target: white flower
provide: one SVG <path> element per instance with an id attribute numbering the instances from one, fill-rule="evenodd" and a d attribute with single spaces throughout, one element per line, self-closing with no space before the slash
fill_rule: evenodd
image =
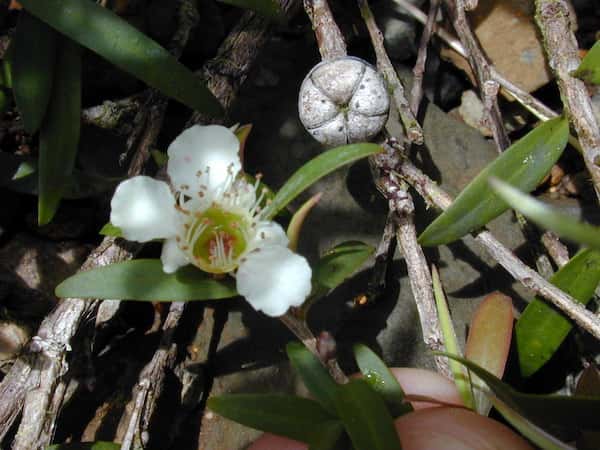
<path id="1" fill-rule="evenodd" d="M 216 274 L 235 273 L 238 292 L 246 298 L 254 308 L 272 316 L 283 315 L 290 306 L 300 306 L 311 291 L 311 270 L 306 260 L 287 248 L 288 240 L 284 230 L 277 223 L 263 219 L 260 206 L 264 194 L 257 195 L 256 185 L 249 184 L 240 173 L 241 163 L 238 155 L 239 143 L 236 137 L 228 128 L 213 125 L 191 127 L 178 136 L 168 149 L 169 160 L 167 169 L 172 185 L 144 176 L 134 177 L 121 183 L 117 188 L 111 202 L 111 223 L 120 228 L 126 239 L 142 242 L 165 238 L 161 256 L 164 272 L 173 273 L 180 267 L 191 263 L 204 271 Z"/>

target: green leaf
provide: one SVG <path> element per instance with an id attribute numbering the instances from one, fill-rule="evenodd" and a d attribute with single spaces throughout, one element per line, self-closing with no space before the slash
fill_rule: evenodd
<path id="1" fill-rule="evenodd" d="M 56 289 L 56 296 L 64 298 L 115 299 L 149 301 L 157 302 L 164 301 L 186 301 L 219 299 L 233 297 L 237 295 L 233 282 L 229 279 L 217 280 L 208 276 L 193 266 L 186 266 L 171 274 L 164 273 L 160 259 L 140 259 L 110 265 L 80 272 L 64 280 Z"/>
<path id="2" fill-rule="evenodd" d="M 546 450 L 575 450 L 574 448 L 562 442 L 528 420 L 506 404 L 494 396 L 489 396 L 491 403 L 504 418 L 509 423 L 528 439 L 541 449 Z"/>
<path id="3" fill-rule="evenodd" d="M 403 399 L 405 395 L 398 381 L 383 361 L 371 350 L 367 346 L 357 343 L 354 347 L 354 354 L 359 368 L 365 379 L 374 390 L 381 395 L 388 407 L 393 417 L 397 417 L 413 410 L 412 406 Z"/>
<path id="4" fill-rule="evenodd" d="M 561 237 L 596 249 L 600 249 L 600 228 L 574 219 L 570 216 L 545 205 L 541 202 L 526 194 L 506 183 L 494 178 L 490 178 L 489 182 L 494 191 L 507 203 L 513 208 L 541 227 L 552 231 Z"/>
<path id="5" fill-rule="evenodd" d="M 103 442 L 100 441 L 96 442 L 76 443 L 58 444 L 52 445 L 47 447 L 46 450 L 119 450 L 121 447 L 121 445 L 116 443 L 110 442 Z"/>
<path id="6" fill-rule="evenodd" d="M 300 234 L 305 220 L 314 206 L 316 206 L 322 196 L 322 193 L 317 193 L 306 201 L 293 215 L 286 232 L 289 241 L 288 246 L 292 251 L 296 251 L 300 237 Z"/>
<path id="7" fill-rule="evenodd" d="M 340 422 L 330 422 L 320 427 L 322 428 L 317 432 L 317 436 L 311 439 L 308 450 L 348 450 L 347 440 L 343 424 Z"/>
<path id="8" fill-rule="evenodd" d="M 600 409 L 600 397 L 549 395 L 526 394 L 515 390 L 481 367 L 469 360 L 443 352 L 434 352 L 434 354 L 446 356 L 459 361 L 483 380 L 499 399 L 528 419 L 541 426 L 548 427 L 555 427 L 563 430 L 590 429 L 597 429 L 598 423 L 597 413 Z"/>
<path id="9" fill-rule="evenodd" d="M 270 18 L 276 18 L 280 16 L 282 12 L 279 1 L 273 0 L 219 0 L 220 2 L 246 9 L 249 9 L 255 11 L 264 16 Z"/>
<path id="10" fill-rule="evenodd" d="M 74 42 L 66 38 L 61 38 L 58 43 L 56 67 L 52 92 L 44 122 L 41 127 L 38 166 L 38 225 L 45 225 L 52 219 L 62 197 L 64 193 L 74 167 L 80 134 L 81 96 L 81 48 Z"/>
<path id="11" fill-rule="evenodd" d="M 600 84 L 600 41 L 597 41 L 594 45 L 588 52 L 577 69 L 572 74 L 572 75 L 589 83 Z"/>
<path id="12" fill-rule="evenodd" d="M 270 205 L 264 210 L 264 217 L 268 219 L 275 217 L 275 215 L 307 188 L 321 178 L 342 166 L 381 151 L 381 147 L 375 144 L 367 143 L 361 143 L 342 146 L 332 149 L 323 153 L 309 161 L 294 173 L 281 188 L 277 193 Z"/>
<path id="13" fill-rule="evenodd" d="M 555 163 L 565 148 L 569 134 L 568 121 L 561 117 L 548 121 L 536 128 L 511 146 L 485 168 L 468 184 L 451 205 L 424 230 L 418 240 L 422 245 L 431 246 L 450 243 L 483 226 L 506 210 L 507 206 L 490 188 L 487 181 L 490 175 L 504 180 L 528 192 L 534 189 Z"/>
<path id="14" fill-rule="evenodd" d="M 99 234 L 106 236 L 121 237 L 122 237 L 122 232 L 121 228 L 113 225 L 112 223 L 108 222 L 103 226 L 99 232 Z"/>
<path id="15" fill-rule="evenodd" d="M 301 378 L 307 388 L 318 402 L 330 413 L 335 414 L 335 392 L 337 385 L 323 365 L 303 344 L 295 342 L 290 342 L 286 347 L 286 351 L 292 365 Z"/>
<path id="16" fill-rule="evenodd" d="M 365 380 L 359 379 L 354 379 L 343 385 L 339 385 L 336 394 L 336 403 L 337 411 L 351 440 L 355 450 L 398 450 L 402 448 L 395 429 L 392 417 L 380 395 L 375 392 Z"/>
<path id="17" fill-rule="evenodd" d="M 33 173 L 37 168 L 37 163 L 33 158 L 0 151 L 0 186 L 4 186 L 9 184 L 15 180 L 27 176 L 27 172 Z"/>
<path id="18" fill-rule="evenodd" d="M 11 77 L 14 81 L 13 91 L 17 107 L 21 114 L 24 128 L 28 133 L 32 134 L 38 131 L 45 116 L 51 95 L 54 75 L 54 67 L 56 55 L 57 35 L 55 31 L 43 22 L 23 10 L 19 16 L 17 27 L 12 43 L 11 64 Z"/>
<path id="19" fill-rule="evenodd" d="M 232 394 L 208 398 L 207 405 L 209 409 L 229 419 L 250 427 L 308 443 L 319 438 L 320 433 L 323 428 L 338 423 L 336 418 L 328 413 L 316 402 L 312 400 L 289 395 L 269 394 Z"/>
<path id="20" fill-rule="evenodd" d="M 441 330 L 444 341 L 444 348 L 448 353 L 460 355 L 461 351 L 456 336 L 455 330 L 450 313 L 445 295 L 441 283 L 438 271 L 435 265 L 432 265 L 432 276 L 434 296 L 436 303 L 437 311 Z M 455 384 L 463 402 L 466 407 L 472 409 L 475 407 L 474 393 L 472 392 L 471 383 L 465 369 L 457 361 L 449 360 L 449 366 L 454 378 Z"/>
<path id="21" fill-rule="evenodd" d="M 92 1 L 72 0 L 24 0 L 20 2 L 28 11 L 73 40 L 104 57 L 114 65 L 140 79 L 152 87 L 192 108 L 213 116 L 220 116 L 223 111 L 220 104 L 207 88 L 201 79 L 197 77 L 161 46 L 109 10 Z"/>
<path id="22" fill-rule="evenodd" d="M 80 199 L 95 196 L 112 190 L 124 179 L 115 177 L 106 177 L 83 172 L 75 168 L 70 177 L 65 180 L 65 185 L 62 197 L 68 199 Z M 13 176 L 13 180 L 6 185 L 7 188 L 16 192 L 33 195 L 38 195 L 38 177 L 29 175 L 17 178 L 20 170 L 25 170 L 25 163 L 20 166 Z M 36 166 L 36 161 L 32 160 L 29 164 L 31 164 L 31 170 Z"/>
<path id="23" fill-rule="evenodd" d="M 325 253 L 317 263 L 313 267 L 312 281 L 314 286 L 313 291 L 323 292 L 327 292 L 334 289 L 361 267 L 374 252 L 374 247 L 359 241 L 347 241 L 337 245 Z"/>
<path id="24" fill-rule="evenodd" d="M 514 317 L 512 299 L 496 291 L 488 295 L 478 306 L 471 321 L 465 351 L 465 358 L 474 362 L 499 378 L 503 376 L 509 354 L 512 338 Z M 476 409 L 479 414 L 487 416 L 491 408 L 491 404 L 488 397 L 478 388 L 483 384 L 477 376 L 472 376 L 472 383 L 475 388 L 474 393 Z"/>
<path id="25" fill-rule="evenodd" d="M 573 327 L 572 322 L 552 306 L 537 296 L 526 308 L 516 323 L 515 334 L 521 372 L 523 376 L 528 377 L 537 371 L 551 358 Z M 584 305 L 588 303 L 600 281 L 600 250 L 586 249 L 576 255 L 549 280 L 553 284 Z"/>

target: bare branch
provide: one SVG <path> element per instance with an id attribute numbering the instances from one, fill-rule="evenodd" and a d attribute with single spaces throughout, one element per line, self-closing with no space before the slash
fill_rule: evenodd
<path id="1" fill-rule="evenodd" d="M 418 111 L 423 95 L 423 78 L 426 63 L 428 47 L 434 30 L 435 22 L 440 6 L 441 0 L 431 0 L 427 17 L 421 37 L 416 62 L 412 72 L 414 76 L 411 93 L 410 104 L 411 109 L 414 115 L 418 117 Z"/>
<path id="2" fill-rule="evenodd" d="M 498 72 L 494 66 L 490 66 L 491 78 L 498 82 L 502 88 L 501 93 L 506 97 L 517 101 L 526 109 L 533 114 L 539 119 L 544 121 L 559 115 L 534 97 L 511 82 Z M 467 52 L 461 43 L 456 38 L 443 28 L 434 25 L 434 32 L 451 48 L 463 57 L 467 58 Z M 427 22 L 427 17 L 422 11 L 407 0 L 393 0 L 398 4 L 402 6 L 414 19 L 425 25 Z"/>
<path id="3" fill-rule="evenodd" d="M 577 133 L 582 149 L 582 153 L 587 169 L 591 175 L 597 196 L 600 201 L 600 129 L 592 108 L 591 102 L 584 83 L 580 80 L 571 76 L 571 72 L 579 67 L 580 61 L 577 42 L 571 26 L 570 9 L 566 0 L 536 0 L 536 20 L 541 32 L 545 49 L 548 57 L 548 63 L 555 75 L 567 116 Z"/>
<path id="4" fill-rule="evenodd" d="M 361 14 L 369 32 L 371 40 L 376 56 L 378 69 L 383 75 L 386 81 L 388 88 L 391 93 L 405 130 L 409 142 L 419 145 L 423 144 L 423 132 L 415 117 L 406 97 L 404 88 L 393 66 L 385 49 L 383 40 L 383 36 L 375 21 L 367 0 L 357 0 Z"/>
<path id="5" fill-rule="evenodd" d="M 342 34 L 334 19 L 328 4 L 327 0 L 304 0 L 304 9 L 312 23 L 321 56 L 324 61 L 346 56 L 347 54 L 346 45 Z"/>
<path id="6" fill-rule="evenodd" d="M 482 231 L 475 235 L 475 239 L 487 249 L 491 256 L 515 278 L 526 287 L 533 290 L 548 300 L 555 306 L 576 322 L 578 325 L 600 340 L 600 319 L 575 300 L 569 295 L 550 283 L 526 265 L 501 243 L 488 231 Z M 398 167 L 399 175 L 413 186 L 425 200 L 443 210 L 447 209 L 452 204 L 452 198 L 445 192 L 432 180 L 409 161 L 404 159 Z"/>

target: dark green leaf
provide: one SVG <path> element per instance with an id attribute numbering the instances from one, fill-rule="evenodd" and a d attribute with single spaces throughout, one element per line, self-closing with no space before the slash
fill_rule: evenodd
<path id="1" fill-rule="evenodd" d="M 360 450 L 400 450 L 401 446 L 394 425 L 392 417 L 380 395 L 375 392 L 365 380 L 355 379 L 343 385 L 339 385 L 336 394 L 336 405 L 338 414 L 342 421 L 355 449 Z"/>
<path id="2" fill-rule="evenodd" d="M 46 113 L 52 90 L 56 53 L 57 35 L 55 31 L 43 22 L 23 10 L 19 17 L 16 31 L 12 42 L 11 65 L 12 73 L 11 77 L 14 81 L 13 89 L 16 105 L 21 114 L 24 128 L 28 133 L 34 133 L 38 131 Z"/>
<path id="3" fill-rule="evenodd" d="M 600 228 L 574 219 L 570 216 L 545 205 L 541 202 L 526 194 L 506 183 L 494 178 L 490 178 L 489 182 L 491 186 L 498 195 L 513 208 L 520 212 L 529 219 L 541 227 L 552 231 L 561 237 L 596 249 L 600 249 Z"/>
<path id="4" fill-rule="evenodd" d="M 46 116 L 40 131 L 40 141 L 38 165 L 38 224 L 43 225 L 48 223 L 52 218 L 66 189 L 67 182 L 70 178 L 75 162 L 80 133 L 81 97 L 81 47 L 69 39 L 62 37 L 58 43 L 54 82 Z"/>
<path id="5" fill-rule="evenodd" d="M 118 450 L 122 447 L 120 444 L 109 442 L 105 442 L 97 441 L 99 442 L 76 443 L 60 444 L 52 445 L 46 448 L 46 450 Z"/>
<path id="6" fill-rule="evenodd" d="M 374 352 L 367 347 L 361 344 L 356 344 L 354 348 L 355 357 L 360 370 L 366 380 L 374 390 L 380 394 L 386 403 L 393 417 L 397 417 L 413 410 L 412 406 L 408 403 L 404 401 L 404 393 L 399 383 L 387 366 Z"/>
<path id="7" fill-rule="evenodd" d="M 276 18 L 281 15 L 282 11 L 279 2 L 275 0 L 218 0 L 224 3 L 243 8 L 253 10 L 266 17 L 272 18 Z"/>
<path id="8" fill-rule="evenodd" d="M 490 188 L 487 180 L 491 176 L 504 180 L 528 192 L 534 189 L 550 170 L 565 148 L 569 133 L 567 119 L 560 117 L 548 121 L 536 128 L 511 146 L 478 174 L 459 195 L 447 210 L 434 220 L 424 231 L 418 239 L 421 244 L 427 246 L 446 244 L 458 239 L 470 232 L 480 228 L 509 208 Z"/>
<path id="9" fill-rule="evenodd" d="M 381 151 L 381 147 L 375 144 L 366 143 L 354 144 L 337 147 L 325 152 L 314 158 L 305 164 L 292 175 L 277 193 L 270 205 L 265 209 L 264 216 L 269 219 L 272 218 L 302 192 L 308 187 L 324 176 L 342 166 Z"/>
<path id="10" fill-rule="evenodd" d="M 572 322 L 552 306 L 537 296 L 525 309 L 516 324 L 515 331 L 521 373 L 526 377 L 530 376 L 538 370 L 551 358 L 573 327 Z M 588 249 L 579 253 L 575 256 L 550 279 L 551 283 L 570 295 L 576 300 L 583 304 L 588 303 L 600 281 L 600 251 Z"/>
<path id="11" fill-rule="evenodd" d="M 345 433 L 343 423 L 335 421 L 337 422 L 330 422 L 321 426 L 317 433 L 317 436 L 312 438 L 308 450 L 347 450 L 349 447 Z"/>
<path id="12" fill-rule="evenodd" d="M 322 429 L 337 422 L 336 418 L 328 413 L 315 401 L 294 396 L 271 394 L 232 394 L 209 398 L 207 404 L 209 409 L 229 419 L 250 427 L 308 443 L 318 438 Z"/>
<path id="13" fill-rule="evenodd" d="M 219 299 L 233 297 L 237 295 L 234 284 L 230 279 L 216 280 L 193 266 L 187 266 L 183 267 L 173 274 L 168 274 L 163 271 L 161 260 L 155 259 L 139 259 L 110 265 L 80 272 L 62 282 L 56 289 L 56 296 L 64 298 L 115 299 L 149 301 L 187 301 Z"/>
<path id="14" fill-rule="evenodd" d="M 303 344 L 295 342 L 290 342 L 286 347 L 286 351 L 292 365 L 301 378 L 307 388 L 318 402 L 330 413 L 335 414 L 335 390 L 337 385 L 323 365 Z"/>
<path id="15" fill-rule="evenodd" d="M 574 71 L 573 76 L 577 77 L 589 83 L 600 84 L 600 41 L 597 41 L 583 59 L 579 67 Z"/>
<path id="16" fill-rule="evenodd" d="M 312 278 L 314 287 L 313 291 L 323 291 L 327 292 L 337 287 L 346 279 L 359 269 L 374 252 L 374 247 L 359 241 L 347 241 L 337 245 L 325 253 L 313 268 L 313 274 Z"/>
<path id="17" fill-rule="evenodd" d="M 112 190 L 124 179 L 120 178 L 111 178 L 84 172 L 74 169 L 70 177 L 65 182 L 63 197 L 67 199 L 80 199 L 95 196 Z M 6 185 L 7 188 L 16 192 L 33 195 L 38 195 L 38 176 L 23 176 L 17 179 L 19 174 L 19 170 L 23 170 L 24 166 L 22 164 L 14 174 L 12 182 Z M 34 167 L 35 161 L 29 163 Z"/>
<path id="18" fill-rule="evenodd" d="M 517 391 L 474 363 L 458 356 L 440 352 L 434 352 L 434 354 L 446 356 L 459 361 L 483 380 L 498 398 L 525 417 L 543 427 L 554 427 L 565 430 L 588 429 L 597 429 L 598 423 L 597 413 L 600 409 L 600 397 L 549 395 L 526 394 Z"/>
<path id="19" fill-rule="evenodd" d="M 20 2 L 28 11 L 73 40 L 95 52 L 123 70 L 130 73 L 156 89 L 196 110 L 215 116 L 222 115 L 222 108 L 219 102 L 209 91 L 201 79 L 180 63 L 165 49 L 112 12 L 93 1 L 71 0 L 24 0 Z"/>

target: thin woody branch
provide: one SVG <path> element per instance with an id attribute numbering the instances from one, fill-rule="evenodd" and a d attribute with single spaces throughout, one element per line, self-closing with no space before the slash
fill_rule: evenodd
<path id="1" fill-rule="evenodd" d="M 600 200 L 600 129 L 592 108 L 591 102 L 584 83 L 570 74 L 580 65 L 577 42 L 571 26 L 570 11 L 567 0 L 536 0 L 536 20 L 541 32 L 545 49 L 547 53 L 549 66 L 554 72 L 561 95 L 566 113 L 573 127 L 577 133 L 582 150 L 583 159 L 591 176 L 598 199 Z"/>
<path id="2" fill-rule="evenodd" d="M 427 57 L 428 46 L 434 31 L 435 22 L 441 2 L 441 0 L 431 0 L 427 17 L 421 37 L 416 61 L 413 70 L 413 82 L 411 91 L 410 104 L 411 110 L 416 117 L 418 114 L 419 106 L 421 102 L 423 94 L 423 79 Z"/>
<path id="3" fill-rule="evenodd" d="M 453 25 L 466 53 L 471 67 L 475 73 L 482 100 L 486 106 L 486 121 L 489 128 L 491 129 L 494 140 L 499 150 L 502 151 L 510 145 L 509 139 L 503 124 L 499 107 L 496 96 L 490 95 L 489 88 L 490 83 L 498 84 L 492 77 L 491 67 L 476 37 L 468 23 L 464 7 L 465 7 L 463 0 L 444 0 L 447 7 L 450 12 Z"/>
<path id="4" fill-rule="evenodd" d="M 497 70 L 492 64 L 490 67 L 490 74 L 492 79 L 498 82 L 501 87 L 501 93 L 509 99 L 515 99 L 526 109 L 539 119 L 544 121 L 557 116 L 558 114 L 549 108 L 543 103 L 507 79 L 501 74 Z M 434 24 L 433 31 L 451 48 L 456 52 L 467 59 L 467 52 L 461 42 L 446 30 Z M 427 16 L 422 11 L 407 0 L 393 0 L 398 4 L 402 6 L 411 16 L 425 26 L 427 22 Z"/>
<path id="5" fill-rule="evenodd" d="M 526 265 L 488 231 L 481 231 L 475 235 L 476 241 L 483 245 L 493 258 L 517 280 L 526 287 L 540 294 L 577 323 L 581 327 L 600 340 L 600 319 L 575 300 L 569 295 L 550 283 Z M 404 159 L 398 167 L 398 174 L 416 189 L 425 200 L 443 210 L 447 209 L 452 204 L 452 198 L 432 180 L 409 161 Z"/>
<path id="6" fill-rule="evenodd" d="M 404 88 L 393 66 L 385 49 L 382 33 L 376 23 L 367 0 L 358 0 L 359 9 L 366 25 L 375 51 L 378 69 L 383 75 L 398 111 L 406 133 L 409 142 L 419 145 L 423 144 L 423 132 L 415 117 L 406 97 Z"/>

